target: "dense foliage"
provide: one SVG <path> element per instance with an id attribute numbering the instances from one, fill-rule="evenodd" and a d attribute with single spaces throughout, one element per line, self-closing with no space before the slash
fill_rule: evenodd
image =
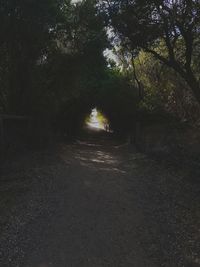
<path id="1" fill-rule="evenodd" d="M 79 128 L 85 117 L 92 108 L 97 107 L 109 118 L 113 129 L 131 130 L 131 123 L 136 117 L 140 111 L 159 113 L 166 112 L 183 120 L 197 121 L 199 113 L 200 91 L 199 81 L 200 77 L 199 52 L 200 40 L 199 36 L 200 24 L 200 4 L 197 0 L 164 1 L 150 0 L 152 1 L 88 0 L 75 2 L 68 0 L 46 0 L 42 1 L 30 0 L 5 0 L 0 2 L 0 35 L 1 39 L 0 48 L 0 113 L 26 115 L 48 122 L 57 128 L 68 131 L 75 131 Z M 106 59 L 103 52 L 107 49 L 113 50 L 115 57 L 115 62 Z"/>
<path id="2" fill-rule="evenodd" d="M 167 66 L 173 69 L 187 84 L 192 91 L 198 101 L 200 103 L 199 67 L 197 70 L 194 65 L 200 55 L 199 50 L 200 41 L 199 37 L 200 23 L 200 4 L 198 0 L 192 0 L 168 1 L 162 0 L 141 1 L 133 0 L 123 1 L 119 0 L 115 1 L 109 0 L 107 1 L 102 1 L 102 5 L 108 18 L 109 25 L 113 27 L 121 42 L 122 46 L 127 47 L 133 51 L 143 50 L 153 55 L 157 59 Z M 164 53 L 159 48 L 164 48 Z"/>

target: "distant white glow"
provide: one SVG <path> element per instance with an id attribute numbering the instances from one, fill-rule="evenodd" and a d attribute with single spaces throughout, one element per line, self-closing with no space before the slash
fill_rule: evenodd
<path id="1" fill-rule="evenodd" d="M 73 0 L 70 2 L 75 3 L 82 2 L 82 0 Z"/>
<path id="2" fill-rule="evenodd" d="M 90 118 L 88 123 L 88 127 L 89 126 L 93 128 L 102 129 L 104 129 L 104 127 L 103 123 L 99 120 L 98 116 L 98 112 L 96 108 L 94 108 L 91 113 Z"/>
<path id="3" fill-rule="evenodd" d="M 90 115 L 87 120 L 86 118 L 86 123 L 88 127 L 97 129 L 104 130 L 108 132 L 111 132 L 109 123 L 106 117 L 100 112 L 95 108 L 93 109 L 92 110 Z"/>
<path id="4" fill-rule="evenodd" d="M 116 63 L 118 63 L 116 55 L 114 54 L 112 50 L 108 49 L 105 49 L 103 55 L 104 53 L 104 57 L 108 60 L 112 60 Z"/>
<path id="5" fill-rule="evenodd" d="M 110 61 L 114 61 L 117 65 L 118 61 L 116 54 L 112 51 L 115 51 L 112 49 L 107 49 L 109 48 L 105 49 L 103 53 L 105 58 L 106 58 L 107 61 L 112 60 Z M 113 45 L 114 49 L 117 49 L 116 42 L 117 41 L 113 42 L 114 38 L 115 40 L 116 34 L 114 32 L 114 31 L 111 27 L 107 27 L 106 30 L 108 39 L 111 43 Z"/>

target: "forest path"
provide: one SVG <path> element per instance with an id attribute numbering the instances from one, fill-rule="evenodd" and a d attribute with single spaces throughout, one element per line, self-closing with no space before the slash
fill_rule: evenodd
<path id="1" fill-rule="evenodd" d="M 200 266 L 199 240 L 200 234 L 199 221 L 199 187 L 186 182 L 182 172 L 172 170 L 161 165 L 127 146 L 119 146 L 108 140 L 99 141 L 91 139 L 79 141 L 73 144 L 61 144 L 53 151 L 41 151 L 22 157 L 13 163 L 9 172 L 3 170 L 4 175 L 0 206 L 2 212 L 1 223 L 0 254 L 1 252 L 0 267 L 105 267 L 154 267 L 167 266 L 171 267 L 186 266 Z"/>

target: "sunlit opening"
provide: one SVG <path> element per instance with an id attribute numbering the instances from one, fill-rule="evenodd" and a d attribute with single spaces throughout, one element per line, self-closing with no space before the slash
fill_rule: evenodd
<path id="1" fill-rule="evenodd" d="M 92 109 L 91 113 L 88 117 L 87 119 L 86 117 L 86 125 L 91 128 L 100 129 L 107 131 L 110 131 L 109 127 L 110 128 L 108 120 L 102 113 L 97 110 L 97 108 L 93 108 L 95 109 Z"/>

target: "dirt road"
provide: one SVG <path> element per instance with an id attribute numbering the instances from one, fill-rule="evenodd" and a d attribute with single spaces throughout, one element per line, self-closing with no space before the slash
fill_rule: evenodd
<path id="1" fill-rule="evenodd" d="M 2 169 L 0 208 L 1 212 L 0 267 L 115 267 L 159 267 L 200 266 L 200 200 L 200 184 L 190 183 L 188 179 L 189 174 L 182 171 L 168 168 L 151 159 L 127 146 L 119 146 L 108 141 L 103 143 L 91 140 L 87 141 L 79 141 L 73 144 L 61 144 L 55 149 L 35 152 L 25 156 L 20 157 L 12 163 L 5 164 Z"/>

